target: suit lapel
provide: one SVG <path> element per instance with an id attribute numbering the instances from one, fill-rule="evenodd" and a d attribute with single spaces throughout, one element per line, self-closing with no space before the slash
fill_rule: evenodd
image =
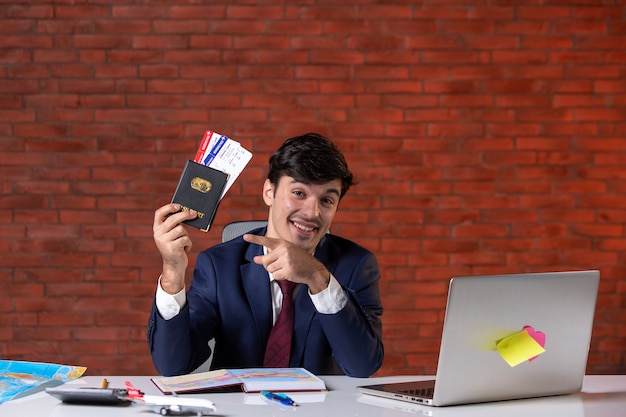
<path id="1" fill-rule="evenodd" d="M 314 256 L 321 262 L 322 262 L 331 273 L 332 274 L 335 268 L 336 264 L 336 257 L 332 257 L 333 252 L 331 248 L 332 243 L 325 235 L 320 241 L 316 249 Z"/>
<path id="2" fill-rule="evenodd" d="M 291 360 L 293 366 L 300 366 L 303 360 L 306 341 L 311 323 L 316 311 L 312 301 L 308 295 L 308 286 L 302 285 L 297 295 L 295 302 L 295 307 L 294 340 L 295 342 Z M 332 274 L 335 267 L 335 262 L 332 258 L 331 253 L 328 247 L 328 239 L 323 237 L 315 251 L 315 257 L 326 266 Z"/>
<path id="3" fill-rule="evenodd" d="M 242 264 L 240 268 L 242 280 L 242 284 L 256 325 L 258 342 L 260 347 L 265 348 L 265 342 L 269 336 L 272 324 L 272 317 L 271 298 L 268 275 L 264 267 L 253 262 L 253 257 L 257 255 L 262 255 L 262 247 L 258 245 L 249 245 L 245 254 L 246 263 Z"/>

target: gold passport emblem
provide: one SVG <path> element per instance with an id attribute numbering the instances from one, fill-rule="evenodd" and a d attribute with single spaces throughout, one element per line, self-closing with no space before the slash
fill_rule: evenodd
<path id="1" fill-rule="evenodd" d="M 200 192 L 205 193 L 209 192 L 211 190 L 212 186 L 211 182 L 205 179 L 198 177 L 194 177 L 191 181 L 191 188 Z"/>

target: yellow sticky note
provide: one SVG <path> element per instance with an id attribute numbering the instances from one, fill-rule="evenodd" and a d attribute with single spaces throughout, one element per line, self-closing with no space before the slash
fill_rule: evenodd
<path id="1" fill-rule="evenodd" d="M 546 351 L 536 340 L 531 337 L 527 331 L 524 330 L 507 337 L 499 341 L 496 346 L 499 353 L 506 362 L 512 367 L 516 366 L 523 362 L 528 360 Z"/>

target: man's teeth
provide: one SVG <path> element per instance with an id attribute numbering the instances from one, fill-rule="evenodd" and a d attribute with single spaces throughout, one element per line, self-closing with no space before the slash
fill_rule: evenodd
<path id="1" fill-rule="evenodd" d="M 297 228 L 301 230 L 306 232 L 310 232 L 314 230 L 314 229 L 310 227 L 306 227 L 297 223 L 293 222 L 293 225 Z"/>

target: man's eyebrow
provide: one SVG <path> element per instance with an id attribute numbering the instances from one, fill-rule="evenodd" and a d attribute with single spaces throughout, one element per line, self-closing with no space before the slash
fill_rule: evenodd
<path id="1" fill-rule="evenodd" d="M 325 192 L 335 194 L 338 196 L 340 196 L 340 191 L 336 188 L 330 188 Z"/>
<path id="2" fill-rule="evenodd" d="M 293 185 L 302 184 L 306 186 L 310 186 L 316 184 L 314 183 L 302 181 L 299 181 L 293 178 L 292 178 L 289 184 Z M 324 192 L 326 193 L 335 194 L 340 197 L 341 193 L 339 189 L 335 187 L 330 187 Z"/>

